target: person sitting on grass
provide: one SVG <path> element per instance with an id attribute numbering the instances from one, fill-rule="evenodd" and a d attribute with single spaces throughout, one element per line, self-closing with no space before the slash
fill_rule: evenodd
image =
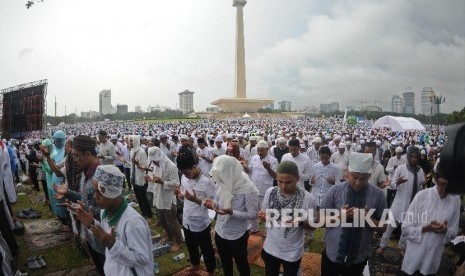
<path id="1" fill-rule="evenodd" d="M 136 211 L 135 211 L 121 195 L 124 183 L 124 176 L 116 166 L 112 165 L 100 165 L 96 171 L 92 182 L 93 196 L 101 210 L 101 223 L 94 219 L 92 205 L 87 211 L 84 204 L 80 202 L 77 206 L 68 204 L 68 208 L 76 212 L 78 219 L 99 242 L 105 246 L 105 259 L 104 269 L 105 275 L 136 275 L 140 276 L 147 275 L 153 275 L 153 256 L 150 229 L 145 219 Z"/>

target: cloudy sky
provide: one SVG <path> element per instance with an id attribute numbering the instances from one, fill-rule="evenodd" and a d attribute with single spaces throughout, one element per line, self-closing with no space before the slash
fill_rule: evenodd
<path id="1" fill-rule="evenodd" d="M 48 79 L 48 113 L 53 115 L 53 102 L 56 95 L 58 104 L 58 115 L 64 115 L 66 104 L 68 112 L 98 110 L 98 92 L 103 89 L 112 89 L 112 104 L 128 104 L 131 111 L 137 105 L 164 105 L 174 108 L 178 101 L 178 93 L 186 89 L 194 91 L 194 108 L 198 111 L 210 106 L 210 102 L 220 97 L 231 97 L 233 93 L 235 38 L 235 11 L 230 0 L 174 0 L 164 1 L 142 0 L 131 1 L 113 0 L 44 0 L 27 9 L 22 0 L 0 0 L 0 89 L 40 79 Z M 417 110 L 420 110 L 420 92 L 424 86 L 431 87 L 447 98 L 442 110 L 448 112 L 461 109 L 465 104 L 465 2 L 461 0 L 290 0 L 250 0 L 244 10 L 247 77 L 247 92 L 249 97 L 268 97 L 277 101 L 290 100 L 294 107 L 317 106 L 321 103 L 339 101 L 341 106 L 360 106 L 360 100 L 389 109 L 392 95 L 403 93 L 408 86 L 416 93 Z"/>

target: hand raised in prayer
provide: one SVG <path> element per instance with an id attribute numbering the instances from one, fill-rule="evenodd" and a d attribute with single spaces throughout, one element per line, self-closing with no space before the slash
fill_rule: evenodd
<path id="1" fill-rule="evenodd" d="M 342 216 L 344 214 L 346 218 L 353 218 L 354 214 L 356 208 L 354 207 L 349 208 L 349 205 L 347 204 L 345 205 L 341 208 L 341 211 L 340 216 Z"/>
<path id="2" fill-rule="evenodd" d="M 215 212 L 217 207 L 215 203 L 212 199 L 207 198 L 206 200 L 205 198 L 204 205 L 207 209 L 215 210 Z"/>
<path id="3" fill-rule="evenodd" d="M 391 181 L 388 177 L 387 179 L 380 184 L 379 187 L 380 188 L 382 189 L 388 186 L 389 186 L 389 185 Z"/>
<path id="4" fill-rule="evenodd" d="M 398 185 L 400 185 L 408 181 L 408 179 L 405 179 L 404 176 L 400 176 L 402 177 L 397 178 L 396 183 Z"/>
<path id="5" fill-rule="evenodd" d="M 90 230 L 93 234 L 96 239 L 106 247 L 110 250 L 116 241 L 115 236 L 115 227 L 111 227 L 110 233 L 105 232 L 100 225 L 91 225 Z"/>
<path id="6" fill-rule="evenodd" d="M 42 147 L 41 145 L 40 150 L 44 156 L 49 157 L 50 155 L 50 151 L 48 147 Z"/>
<path id="7" fill-rule="evenodd" d="M 270 170 L 271 168 L 271 166 L 269 162 L 263 161 L 262 163 L 264 168 L 267 170 Z"/>
<path id="8" fill-rule="evenodd" d="M 184 196 L 187 200 L 191 201 L 198 204 L 199 202 L 199 200 L 201 204 L 201 201 L 197 198 L 195 191 L 192 191 L 192 195 L 188 190 L 186 190 Z"/>
<path id="9" fill-rule="evenodd" d="M 314 175 L 311 179 L 311 184 L 315 184 L 316 180 L 316 175 Z"/>
<path id="10" fill-rule="evenodd" d="M 137 159 L 133 158 L 132 157 L 132 162 L 134 165 L 138 167 L 139 165 L 139 161 Z"/>
<path id="11" fill-rule="evenodd" d="M 149 175 L 145 175 L 144 178 L 145 181 L 148 182 L 152 182 L 152 180 Z"/>
<path id="12" fill-rule="evenodd" d="M 184 196 L 181 191 L 179 187 L 175 188 L 173 191 L 174 195 L 178 197 L 178 199 L 182 200 L 184 197 Z"/>
<path id="13" fill-rule="evenodd" d="M 88 211 L 85 210 L 85 204 L 80 201 L 77 201 L 78 205 L 72 205 L 68 203 L 67 206 L 70 210 L 76 213 L 76 218 L 88 228 L 92 225 L 94 218 L 93 214 L 94 214 L 93 206 L 90 206 Z"/>
<path id="14" fill-rule="evenodd" d="M 263 222 L 267 221 L 266 220 L 266 212 L 264 211 L 260 211 L 258 212 L 257 213 L 257 219 L 258 219 Z"/>
<path id="15" fill-rule="evenodd" d="M 67 194 L 68 190 L 68 189 L 67 185 L 63 183 L 64 184 L 59 185 L 53 184 L 53 188 L 56 194 L 54 196 L 55 199 L 61 199 Z"/>
<path id="16" fill-rule="evenodd" d="M 331 177 L 329 178 L 327 178 L 327 182 L 331 185 L 334 185 L 335 183 L 335 178 Z"/>
<path id="17" fill-rule="evenodd" d="M 447 223 L 447 221 L 443 221 L 445 222 L 441 224 L 439 223 L 435 224 L 437 225 L 437 228 L 432 230 L 434 231 L 432 232 L 434 232 L 438 234 L 444 234 L 446 233 L 448 228 Z"/>
<path id="18" fill-rule="evenodd" d="M 232 215 L 233 213 L 232 209 L 217 209 L 215 210 L 217 214 L 222 215 Z"/>
<path id="19" fill-rule="evenodd" d="M 104 158 L 103 154 L 98 154 L 97 157 L 99 159 L 104 159 Z"/>
<path id="20" fill-rule="evenodd" d="M 156 176 L 153 177 L 153 182 L 156 183 L 162 184 L 163 186 L 164 182 L 160 177 Z"/>

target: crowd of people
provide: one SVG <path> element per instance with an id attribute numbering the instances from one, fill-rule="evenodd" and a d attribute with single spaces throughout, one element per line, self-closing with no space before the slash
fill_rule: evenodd
<path id="1" fill-rule="evenodd" d="M 201 254 L 209 275 L 214 275 L 217 265 L 213 244 L 213 238 L 220 259 L 224 275 L 233 275 L 234 263 L 240 275 L 251 275 L 247 255 L 249 234 L 261 233 L 265 238 L 261 257 L 265 264 L 265 275 L 279 275 L 281 265 L 285 275 L 299 275 L 303 253 L 313 240 L 315 228 L 325 228 L 321 268 L 322 275 L 361 275 L 365 268 L 375 234 L 382 238 L 376 253 L 382 254 L 397 227 L 401 232 L 398 245 L 404 258 L 399 275 L 433 275 L 437 273 L 444 247 L 459 232 L 460 196 L 446 194 L 447 179 L 438 166 L 441 149 L 447 138 L 443 132 L 434 130 L 397 132 L 386 129 L 373 129 L 369 121 L 351 127 L 336 119 L 231 119 L 157 123 L 117 122 L 88 123 L 55 127 L 43 132 L 34 132 L 20 140 L 0 141 L 3 185 L 0 191 L 0 254 L 4 272 L 12 268 L 8 264 L 18 253 L 19 249 L 12 232 L 17 221 L 10 206 L 16 202 L 15 185 L 23 172 L 36 190 L 45 192 L 45 202 L 63 225 L 63 231 L 73 231 L 80 236 L 83 245 L 100 275 L 153 275 L 153 259 L 150 225 L 154 223 L 163 229 L 162 242 L 172 242 L 171 252 L 178 252 L 184 242 L 188 250 L 192 271 L 200 270 Z M 350 227 L 334 224 L 334 220 L 344 217 L 352 221 L 370 210 L 373 224 Z M 123 191 L 134 191 L 140 212 L 134 210 L 122 195 Z M 303 219 L 295 215 L 294 210 L 313 210 L 312 214 Z M 341 215 L 337 218 L 325 214 L 324 210 L 339 210 Z M 386 209 L 390 211 L 389 221 L 382 220 Z M 271 214 L 284 214 L 271 218 Z"/>

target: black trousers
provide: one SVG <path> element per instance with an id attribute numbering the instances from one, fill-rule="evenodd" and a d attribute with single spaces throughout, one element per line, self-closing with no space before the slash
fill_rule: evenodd
<path id="1" fill-rule="evenodd" d="M 31 166 L 29 170 L 30 180 L 33 184 L 34 188 L 36 191 L 40 191 L 39 182 L 37 178 L 37 176 L 36 169 L 32 167 Z"/>
<path id="2" fill-rule="evenodd" d="M 298 272 L 300 267 L 301 261 L 301 259 L 295 262 L 289 262 L 278 258 L 269 254 L 263 249 L 261 253 L 261 256 L 265 264 L 265 270 L 266 276 L 278 276 L 280 273 L 280 268 L 281 264 L 283 265 L 283 269 L 284 271 L 283 275 L 286 276 L 293 276 L 297 275 Z"/>
<path id="3" fill-rule="evenodd" d="M 367 262 L 367 261 L 362 262 L 362 263 L 350 265 L 345 265 L 333 262 L 327 256 L 325 251 L 323 251 L 322 254 L 321 271 L 321 275 L 324 276 L 355 276 L 362 275 Z"/>
<path id="4" fill-rule="evenodd" d="M 396 190 L 387 189 L 387 204 L 388 208 L 390 208 L 396 194 Z"/>
<path id="5" fill-rule="evenodd" d="M 92 248 L 91 244 L 87 242 L 87 246 L 89 251 L 90 256 L 95 265 L 97 270 L 101 276 L 105 276 L 104 270 L 105 256 L 105 255 L 99 253 Z"/>
<path id="6" fill-rule="evenodd" d="M 188 229 L 183 227 L 186 245 L 189 252 L 190 261 L 193 266 L 197 266 L 200 265 L 200 260 L 199 247 L 204 259 L 204 262 L 208 272 L 214 272 L 216 268 L 216 260 L 212 244 L 211 233 L 211 226 L 209 225 L 206 229 L 200 232 L 193 232 Z"/>
<path id="7" fill-rule="evenodd" d="M 250 276 L 250 268 L 247 257 L 247 244 L 249 235 L 247 230 L 243 236 L 235 240 L 229 240 L 221 238 L 216 232 L 215 235 L 215 241 L 222 265 L 224 274 L 226 276 L 233 276 L 233 260 L 234 258 L 240 276 Z"/>
<path id="8" fill-rule="evenodd" d="M 132 169 L 128 168 L 124 168 L 124 172 L 126 179 L 127 185 L 127 187 L 130 191 L 132 188 L 132 187 L 130 179 L 130 170 Z"/>
<path id="9" fill-rule="evenodd" d="M 148 201 L 147 196 L 147 192 L 148 184 L 144 184 L 143 186 L 135 185 L 133 186 L 135 195 L 142 213 L 142 216 L 145 217 L 151 218 L 153 214 Z"/>
<path id="10" fill-rule="evenodd" d="M 45 195 L 46 199 L 49 200 L 49 196 L 47 186 L 46 179 L 42 179 L 38 180 L 40 181 Z"/>

